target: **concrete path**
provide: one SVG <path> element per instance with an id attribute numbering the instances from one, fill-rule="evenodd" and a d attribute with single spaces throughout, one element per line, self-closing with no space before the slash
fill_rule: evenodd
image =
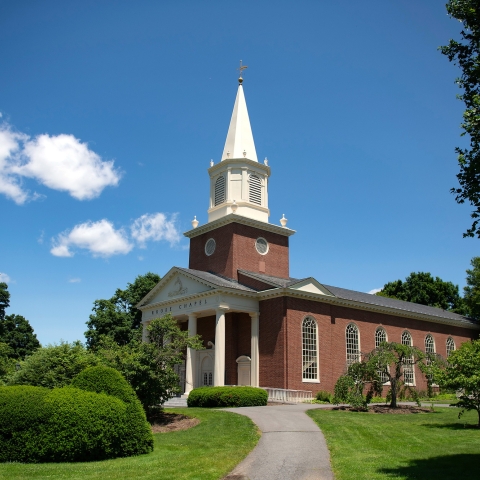
<path id="1" fill-rule="evenodd" d="M 224 480 L 333 480 L 334 476 L 330 466 L 330 455 L 323 434 L 315 423 L 305 412 L 309 409 L 318 407 L 321 405 L 296 404 L 298 405 L 283 405 L 263 407 L 250 407 L 227 409 L 225 410 L 247 416 L 252 419 L 262 432 L 259 442 L 255 448 Z"/>

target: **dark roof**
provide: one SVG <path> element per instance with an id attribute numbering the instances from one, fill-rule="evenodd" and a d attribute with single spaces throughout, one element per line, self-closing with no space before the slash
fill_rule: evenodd
<path id="1" fill-rule="evenodd" d="M 416 314 L 421 314 L 443 318 L 455 321 L 465 325 L 478 325 L 478 322 L 458 314 L 438 308 L 390 298 L 375 295 L 322 284 L 333 295 L 338 298 L 377 306 L 395 309 Z M 306 279 L 284 278 L 276 277 L 259 273 L 242 270 L 238 270 L 238 272 L 257 279 L 273 286 L 283 288 L 287 288 Z"/>
<path id="2" fill-rule="evenodd" d="M 238 273 L 257 279 L 263 282 L 271 285 L 274 287 L 279 287 L 286 288 L 303 280 L 304 279 L 297 279 L 291 277 L 287 279 L 273 276 L 239 269 Z"/>
<path id="3" fill-rule="evenodd" d="M 476 322 L 463 316 L 443 309 L 390 298 L 375 295 L 327 285 L 323 285 L 333 294 L 339 298 L 384 307 L 391 308 L 408 312 L 433 316 L 453 320 L 465 324 L 478 324 Z"/>
<path id="4" fill-rule="evenodd" d="M 206 281 L 219 287 L 231 288 L 234 289 L 251 292 L 255 292 L 257 291 L 246 286 L 242 285 L 235 280 L 216 274 L 208 272 L 185 268 L 177 267 L 178 270 L 183 271 L 189 274 L 198 278 Z"/>

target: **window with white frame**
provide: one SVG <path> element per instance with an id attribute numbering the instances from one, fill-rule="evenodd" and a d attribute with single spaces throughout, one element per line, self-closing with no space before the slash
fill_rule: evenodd
<path id="1" fill-rule="evenodd" d="M 410 385 L 414 385 L 415 381 L 414 374 L 414 360 L 412 355 L 412 357 L 405 359 L 403 368 L 404 378 L 405 384 Z M 403 331 L 401 339 L 401 344 L 411 346 L 413 345 L 411 334 L 407 331 Z"/>
<path id="2" fill-rule="evenodd" d="M 261 182 L 260 178 L 256 175 L 251 174 L 249 178 L 250 182 L 249 193 L 249 199 L 251 203 L 254 203 L 260 205 L 262 204 L 262 199 Z"/>
<path id="3" fill-rule="evenodd" d="M 221 204 L 225 202 L 226 195 L 225 194 L 226 186 L 225 177 L 222 175 L 217 178 L 215 182 L 214 195 L 214 205 L 216 206 Z"/>
<path id="4" fill-rule="evenodd" d="M 428 354 L 434 354 L 435 352 L 435 344 L 432 335 L 428 334 L 425 338 L 425 352 Z"/>
<path id="5" fill-rule="evenodd" d="M 455 352 L 455 343 L 452 337 L 448 337 L 446 343 L 446 351 L 447 359 L 454 350 Z"/>
<path id="6" fill-rule="evenodd" d="M 318 368 L 318 348 L 317 325 L 316 321 L 311 317 L 306 317 L 302 323 L 302 377 L 304 381 L 319 381 Z"/>
<path id="7" fill-rule="evenodd" d="M 352 323 L 347 326 L 346 331 L 346 344 L 347 362 L 347 366 L 360 361 L 359 338 L 359 334 L 358 327 Z"/>
<path id="8" fill-rule="evenodd" d="M 375 348 L 378 348 L 382 343 L 387 341 L 387 335 L 385 329 L 382 327 L 378 327 L 375 332 Z M 389 381 L 387 376 L 385 372 L 379 370 L 378 373 L 382 382 L 382 383 L 386 383 Z"/>

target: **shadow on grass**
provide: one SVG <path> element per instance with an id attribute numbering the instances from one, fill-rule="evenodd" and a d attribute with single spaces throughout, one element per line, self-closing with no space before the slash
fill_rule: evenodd
<path id="1" fill-rule="evenodd" d="M 440 429 L 461 430 L 470 429 L 475 430 L 479 430 L 480 432 L 478 425 L 469 423 L 471 424 L 464 423 L 466 424 L 458 423 L 450 423 L 446 424 L 421 424 L 421 426 L 433 429 Z"/>
<path id="2" fill-rule="evenodd" d="M 408 465 L 394 468 L 388 468 L 380 469 L 379 472 L 387 475 L 391 478 L 400 477 L 409 480 L 417 479 L 426 480 L 456 480 L 460 479 L 464 480 L 479 479 L 478 465 L 480 461 L 480 454 L 459 454 L 453 455 L 433 457 L 426 459 L 418 459 L 410 461 Z"/>

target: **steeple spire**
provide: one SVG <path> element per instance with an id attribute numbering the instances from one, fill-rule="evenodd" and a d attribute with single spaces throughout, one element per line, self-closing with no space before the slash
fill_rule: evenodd
<path id="1" fill-rule="evenodd" d="M 242 84 L 243 80 L 240 76 L 238 89 L 234 107 L 226 140 L 224 149 L 221 160 L 246 158 L 253 161 L 258 162 L 253 136 L 251 128 Z"/>

